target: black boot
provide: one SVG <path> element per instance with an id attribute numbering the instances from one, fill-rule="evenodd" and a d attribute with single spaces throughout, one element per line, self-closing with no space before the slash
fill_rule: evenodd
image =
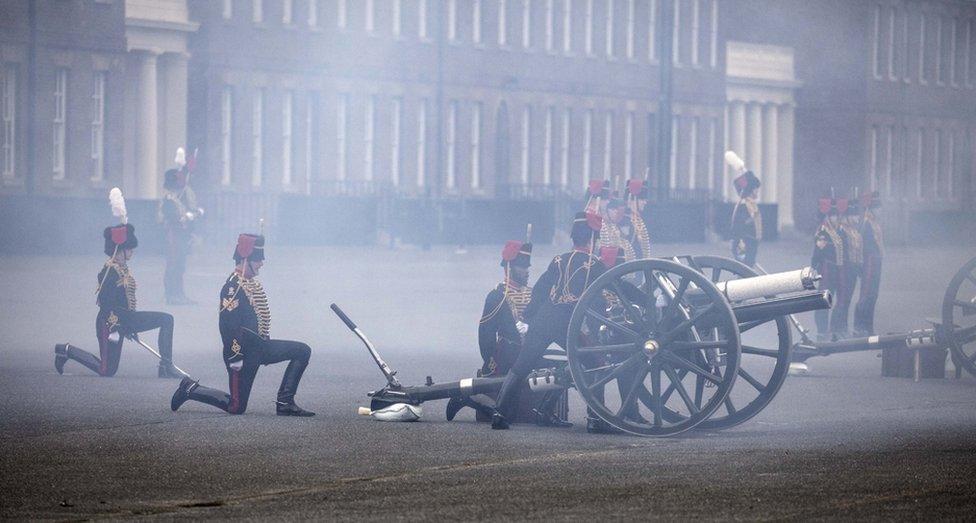
<path id="1" fill-rule="evenodd" d="M 71 359 L 76 361 L 88 368 L 97 374 L 101 375 L 101 362 L 98 357 L 79 348 L 69 344 L 64 344 L 64 355 L 67 359 Z M 56 360 L 55 364 L 57 369 L 58 362 L 57 347 L 56 348 Z M 62 362 L 59 372 L 63 371 L 64 362 Z"/>
<path id="2" fill-rule="evenodd" d="M 55 347 L 55 367 L 59 375 L 63 375 L 63 370 L 65 362 L 68 360 L 67 349 L 67 344 L 57 344 Z"/>
<path id="3" fill-rule="evenodd" d="M 198 383 L 188 378 L 184 377 L 178 386 L 171 399 L 171 410 L 175 412 L 189 399 L 189 395 L 192 390 L 197 387 Z"/>
<path id="4" fill-rule="evenodd" d="M 188 400 L 191 400 L 207 404 L 218 408 L 227 412 L 230 402 L 230 396 L 222 391 L 199 385 L 199 383 L 188 378 L 184 377 L 181 381 L 171 400 L 171 408 L 174 412 L 184 403 Z"/>
<path id="5" fill-rule="evenodd" d="M 515 373 L 510 371 L 506 376 L 504 381 L 496 397 L 496 402 L 495 411 L 492 416 L 492 430 L 504 430 L 508 429 L 510 424 L 508 420 L 511 414 L 511 405 L 517 404 L 518 389 L 522 381 Z"/>
<path id="6" fill-rule="evenodd" d="M 303 409 L 293 402 L 286 402 L 276 401 L 276 414 L 280 416 L 286 416 L 309 417 L 314 416 L 315 412 L 308 411 Z"/>
<path id="7" fill-rule="evenodd" d="M 465 405 L 463 401 L 460 397 L 452 396 L 449 401 L 446 407 L 446 417 L 447 421 L 453 421 L 456 415 Z"/>
<path id="8" fill-rule="evenodd" d="M 620 433 L 621 431 L 606 422 L 602 419 L 597 417 L 589 408 L 587 410 L 586 427 L 587 433 L 612 434 Z"/>
<path id="9" fill-rule="evenodd" d="M 573 424 L 561 418 L 553 412 L 555 405 L 563 391 L 553 391 L 546 394 L 543 399 L 533 411 L 536 417 L 536 425 L 543 426 L 558 428 L 572 428 Z"/>

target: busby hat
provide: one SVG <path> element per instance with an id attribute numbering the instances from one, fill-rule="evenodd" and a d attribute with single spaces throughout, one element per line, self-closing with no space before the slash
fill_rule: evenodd
<path id="1" fill-rule="evenodd" d="M 733 184 L 740 197 L 760 187 L 761 183 L 752 171 L 745 171 L 733 180 Z"/>
<path id="2" fill-rule="evenodd" d="M 588 212 L 579 212 L 575 215 L 570 235 L 573 240 L 574 244 L 580 245 L 588 242 L 599 236 L 599 232 L 602 226 L 602 218 L 599 214 Z"/>
<path id="3" fill-rule="evenodd" d="M 252 261 L 264 261 L 264 248 L 265 240 L 263 235 L 252 234 L 248 233 L 243 233 L 239 235 L 233 257 L 235 262 L 239 263 L 245 259 Z"/>
<path id="4" fill-rule="evenodd" d="M 846 198 L 836 198 L 834 201 L 834 206 L 836 213 L 841 214 L 847 214 L 849 207 L 849 200 Z"/>
<path id="5" fill-rule="evenodd" d="M 106 227 L 103 232 L 104 242 L 104 251 L 107 256 L 113 256 L 118 250 L 133 249 L 138 246 L 138 241 L 134 231 L 133 225 L 127 223 L 114 226 Z"/>
<path id="6" fill-rule="evenodd" d="M 610 184 L 608 180 L 599 180 L 595 179 L 589 181 L 588 187 L 586 193 L 587 199 L 596 198 L 608 199 L 610 195 Z"/>
<path id="7" fill-rule="evenodd" d="M 860 202 L 862 210 L 881 208 L 881 204 L 880 193 L 877 191 L 872 191 L 860 194 Z"/>
<path id="8" fill-rule="evenodd" d="M 825 215 L 836 213 L 836 207 L 834 199 L 829 197 L 823 197 L 818 199 L 818 210 L 820 214 Z"/>
<path id="9" fill-rule="evenodd" d="M 638 179 L 632 179 L 627 182 L 626 193 L 627 199 L 641 199 L 645 200 L 648 199 L 648 189 L 644 180 Z"/>
<path id="10" fill-rule="evenodd" d="M 502 258 L 500 265 L 504 267 L 507 264 L 513 267 L 519 267 L 528 268 L 530 265 L 532 249 L 532 244 L 518 241 L 511 240 L 507 241 L 502 251 Z"/>
<path id="11" fill-rule="evenodd" d="M 169 190 L 180 190 L 185 186 L 186 178 L 184 171 L 181 169 L 170 169 L 165 172 L 163 187 Z"/>

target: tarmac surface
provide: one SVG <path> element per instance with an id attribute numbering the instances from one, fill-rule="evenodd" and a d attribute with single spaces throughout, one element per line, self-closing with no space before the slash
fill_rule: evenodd
<path id="1" fill-rule="evenodd" d="M 500 279 L 497 248 L 478 247 L 459 255 L 453 249 L 277 248 L 271 243 L 262 277 L 273 311 L 272 336 L 307 341 L 314 353 L 296 399 L 319 415 L 309 419 L 276 418 L 272 404 L 283 366 L 261 368 L 246 416 L 231 416 L 202 404 L 188 403 L 177 413 L 170 412 L 169 399 L 178 381 L 155 378 L 155 359 L 139 347 L 127 342 L 116 378 L 99 378 L 72 361 L 60 377 L 53 368 L 53 345 L 67 341 L 97 353 L 93 332 L 95 276 L 103 260 L 100 256 L 4 257 L 0 289 L 0 518 L 67 519 L 155 517 L 160 519 L 207 518 L 388 520 L 393 519 L 854 519 L 972 518 L 976 505 L 976 380 L 964 373 L 962 379 L 926 380 L 881 377 L 877 351 L 811 359 L 811 375 L 789 378 L 774 401 L 756 417 L 735 429 L 659 439 L 585 433 L 583 401 L 571 391 L 571 430 L 518 425 L 506 432 L 475 423 L 470 409 L 447 423 L 441 402 L 426 403 L 421 423 L 383 423 L 355 415 L 357 406 L 368 405 L 365 393 L 381 386 L 384 380 L 358 340 L 327 309 L 337 301 L 370 337 L 406 384 L 422 384 L 427 374 L 441 382 L 471 376 L 478 366 L 477 325 L 485 293 Z M 136 257 L 130 264 L 139 283 L 139 309 L 170 311 L 176 318 L 175 360 L 204 384 L 226 388 L 216 321 L 217 292 L 231 268 L 229 253 L 207 252 L 192 255 L 186 290 L 200 305 L 167 307 L 162 302 L 162 259 Z M 920 249 L 889 247 L 876 323 L 880 333 L 927 327 L 925 318 L 938 316 L 947 281 L 976 251 L 971 245 Z M 760 260 L 773 271 L 797 268 L 809 262 L 809 242 L 787 241 L 762 246 Z M 725 254 L 724 244 L 656 246 L 659 254 Z M 556 247 L 537 245 L 532 280 L 541 273 Z M 800 319 L 812 328 L 811 314 Z"/>

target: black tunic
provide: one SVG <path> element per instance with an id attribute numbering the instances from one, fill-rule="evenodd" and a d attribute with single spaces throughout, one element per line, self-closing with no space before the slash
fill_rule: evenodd
<path id="1" fill-rule="evenodd" d="M 270 311 L 266 295 L 261 285 L 257 280 L 244 278 L 236 270 L 226 281 L 220 292 L 219 328 L 223 344 L 223 356 L 227 364 L 232 363 L 246 357 L 251 349 L 259 348 L 263 340 L 268 340 L 270 333 Z"/>

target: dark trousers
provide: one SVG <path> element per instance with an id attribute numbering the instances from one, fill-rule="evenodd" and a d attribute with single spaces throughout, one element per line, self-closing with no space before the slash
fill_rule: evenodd
<path id="1" fill-rule="evenodd" d="M 96 332 L 99 345 L 99 358 L 77 347 L 69 345 L 67 351 L 68 358 L 79 362 L 101 376 L 106 377 L 114 376 L 118 369 L 124 336 L 159 329 L 157 343 L 157 348 L 164 361 L 160 364 L 172 364 L 172 345 L 174 326 L 173 317 L 168 313 L 149 311 L 116 311 L 120 321 L 120 337 L 116 342 L 109 338 L 110 333 L 101 313 L 96 319 Z"/>
<path id="2" fill-rule="evenodd" d="M 512 418 L 512 410 L 517 404 L 518 391 L 530 372 L 535 368 L 548 347 L 553 343 L 565 348 L 567 332 L 573 309 L 573 304 L 565 304 L 555 305 L 547 303 L 540 308 L 531 322 L 524 339 L 522 349 L 511 368 L 506 379 L 514 379 L 517 386 L 503 388 L 496 400 L 496 410 L 508 418 Z"/>
<path id="3" fill-rule="evenodd" d="M 866 257 L 862 270 L 861 283 L 859 299 L 854 311 L 854 330 L 860 333 L 874 334 L 874 323 L 875 308 L 878 298 L 881 278 L 882 260 L 880 256 Z"/>
<path id="4" fill-rule="evenodd" d="M 181 228 L 177 229 L 170 227 L 167 231 L 166 265 L 164 275 L 164 291 L 167 299 L 180 299 L 185 297 L 183 285 L 183 280 L 186 267 L 186 261 L 189 249 L 190 235 Z"/>
<path id="5" fill-rule="evenodd" d="M 755 266 L 758 251 L 759 241 L 753 238 L 741 238 L 741 240 L 745 246 L 744 250 L 740 250 L 738 244 L 740 239 L 733 239 L 731 242 L 731 251 L 733 255 L 733 258 L 751 267 Z"/>
<path id="6" fill-rule="evenodd" d="M 246 410 L 252 386 L 260 365 L 268 365 L 285 361 L 289 362 L 282 379 L 277 395 L 277 402 L 282 403 L 293 403 L 300 380 L 309 361 L 311 350 L 309 346 L 300 342 L 284 340 L 264 340 L 259 347 L 252 348 L 246 355 L 243 366 L 237 370 L 227 367 L 230 393 L 199 385 L 192 388 L 189 392 L 189 399 L 215 406 L 231 414 L 243 414 Z"/>
<path id="7" fill-rule="evenodd" d="M 825 263 L 816 268 L 821 277 L 818 286 L 818 290 L 829 290 L 833 295 L 836 306 L 843 276 L 843 266 L 839 267 L 831 263 Z M 835 312 L 831 310 L 818 310 L 814 312 L 818 334 L 825 335 L 831 332 L 830 325 L 831 315 Z"/>
<path id="8" fill-rule="evenodd" d="M 834 307 L 831 313 L 830 324 L 830 329 L 832 333 L 844 335 L 848 332 L 850 309 L 854 293 L 861 271 L 861 267 L 853 264 L 845 264 L 837 295 L 837 299 Z"/>

